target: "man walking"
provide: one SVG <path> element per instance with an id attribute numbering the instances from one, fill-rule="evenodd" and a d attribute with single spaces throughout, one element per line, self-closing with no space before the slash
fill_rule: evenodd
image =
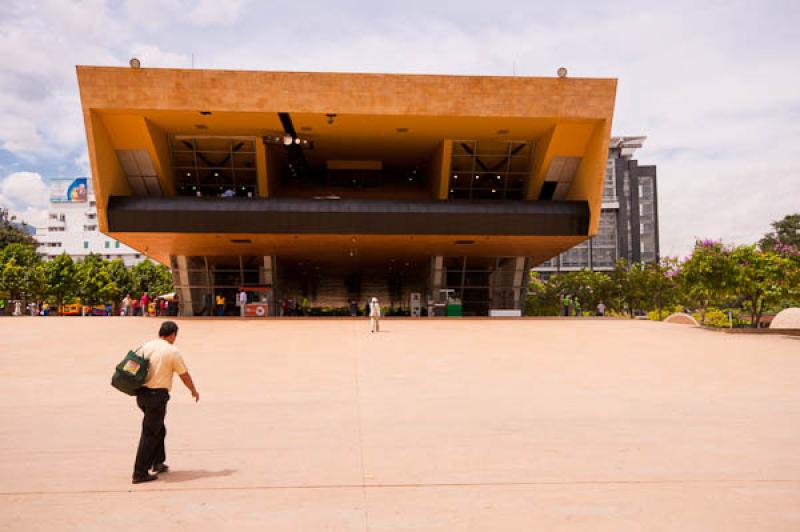
<path id="1" fill-rule="evenodd" d="M 135 462 L 132 483 L 136 484 L 156 480 L 158 473 L 166 473 L 169 469 L 165 462 L 166 458 L 164 442 L 166 434 L 164 421 L 169 394 L 172 384 L 173 373 L 177 373 L 184 384 L 190 391 L 195 401 L 199 401 L 199 395 L 179 351 L 173 345 L 177 337 L 178 327 L 173 321 L 164 321 L 160 327 L 158 339 L 145 343 L 141 348 L 140 355 L 149 361 L 148 375 L 144 385 L 137 393 L 137 404 L 144 414 L 142 429 Z M 157 474 L 150 474 L 151 469 Z"/>
<path id="2" fill-rule="evenodd" d="M 379 332 L 380 328 L 379 323 L 381 315 L 381 311 L 379 303 L 377 298 L 373 297 L 369 305 L 370 328 L 370 332 Z"/>

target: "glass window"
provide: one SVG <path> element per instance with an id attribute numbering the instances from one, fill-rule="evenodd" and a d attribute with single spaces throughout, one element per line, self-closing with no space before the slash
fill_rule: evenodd
<path id="1" fill-rule="evenodd" d="M 110 246 L 110 242 L 109 241 L 105 241 L 104 243 L 104 247 L 107 248 L 111 247 Z"/>
<path id="2" fill-rule="evenodd" d="M 88 241 L 84 241 L 83 244 L 84 249 L 88 249 L 89 245 L 89 242 Z"/>
<path id="3" fill-rule="evenodd" d="M 115 248 L 120 248 L 120 243 L 119 241 L 115 241 Z"/>

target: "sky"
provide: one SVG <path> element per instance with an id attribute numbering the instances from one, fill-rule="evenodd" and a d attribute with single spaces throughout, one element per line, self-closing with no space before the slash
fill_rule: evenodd
<path id="1" fill-rule="evenodd" d="M 484 75 L 552 76 L 561 65 L 574 77 L 609 77 L 619 79 L 612 135 L 647 135 L 645 146 L 636 155 L 640 163 L 657 165 L 662 255 L 686 255 L 697 238 L 715 238 L 734 244 L 753 243 L 769 230 L 771 222 L 800 210 L 800 2 L 795 0 L 587 1 L 486 0 L 375 2 L 363 1 L 177 0 L 0 0 L 0 204 L 35 226 L 46 220 L 48 178 L 90 174 L 74 65 L 126 65 L 131 57 L 138 57 L 144 67 L 180 67 L 304 71 L 379 72 Z"/>

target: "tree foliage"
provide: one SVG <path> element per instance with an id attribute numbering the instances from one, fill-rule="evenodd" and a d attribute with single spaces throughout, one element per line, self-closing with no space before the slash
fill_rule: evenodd
<path id="1" fill-rule="evenodd" d="M 30 246 L 35 246 L 35 241 L 32 236 L 28 234 L 12 223 L 9 216 L 8 210 L 0 207 L 0 251 L 11 244 L 26 244 Z"/>

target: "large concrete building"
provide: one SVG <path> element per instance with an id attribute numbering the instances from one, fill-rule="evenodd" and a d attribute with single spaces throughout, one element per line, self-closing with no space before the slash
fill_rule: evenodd
<path id="1" fill-rule="evenodd" d="M 633 157 L 636 150 L 642 147 L 646 137 L 611 137 L 608 159 L 605 173 L 600 226 L 597 235 L 546 261 L 533 269 L 544 276 L 555 273 L 588 269 L 596 271 L 612 271 L 618 259 L 625 259 L 628 263 L 639 262 L 656 263 L 660 258 L 657 189 L 657 174 L 655 165 L 641 165 Z"/>
<path id="2" fill-rule="evenodd" d="M 377 295 L 385 306 L 408 308 L 412 293 L 424 301 L 441 301 L 444 294 L 467 315 L 484 315 L 495 309 L 519 309 L 524 299 L 527 270 L 597 234 L 601 221 L 601 203 L 617 80 L 601 79 L 305 73 L 78 67 L 78 78 L 97 201 L 100 230 L 172 268 L 183 314 L 207 313 L 220 294 L 230 302 L 238 288 L 271 293 L 272 303 L 288 298 L 307 299 L 311 307 L 336 307 Z"/>

